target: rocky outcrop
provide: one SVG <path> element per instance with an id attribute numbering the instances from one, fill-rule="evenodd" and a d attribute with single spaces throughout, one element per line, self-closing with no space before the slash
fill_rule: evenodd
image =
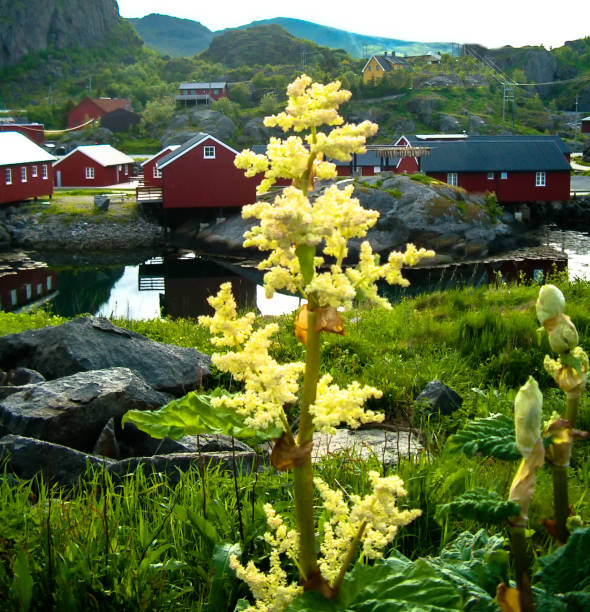
<path id="1" fill-rule="evenodd" d="M 106 33 L 120 22 L 116 0 L 94 0 L 90 3 L 86 0 L 28 0 L 24 2 L 9 0 L 0 0 L 0 70 L 17 63 L 30 53 L 36 53 L 51 48 L 61 49 L 73 46 L 87 47 L 95 45 L 103 39 Z"/>
<path id="2" fill-rule="evenodd" d="M 208 109 L 198 109 L 188 113 L 179 113 L 175 114 L 168 124 L 164 133 L 161 139 L 163 147 L 173 144 L 181 144 L 200 133 L 204 133 L 209 134 L 225 142 L 232 139 L 237 129 L 237 127 L 234 121 L 219 111 Z"/>
<path id="3" fill-rule="evenodd" d="M 17 367 L 26 367 L 37 371 L 50 380 L 80 372 L 117 367 L 130 368 L 154 389 L 177 395 L 182 395 L 198 386 L 209 373 L 209 357 L 193 349 L 154 342 L 139 334 L 116 326 L 104 317 L 83 317 L 55 327 L 48 327 L 0 337 L 0 367 L 7 370 Z"/>
<path id="4" fill-rule="evenodd" d="M 373 177 L 364 177 L 357 185 L 354 194 L 365 208 L 376 210 L 380 213 L 379 221 L 368 233 L 366 238 L 371 242 L 374 251 L 385 255 L 392 250 L 404 249 L 407 242 L 413 242 L 416 246 L 433 249 L 437 254 L 436 262 L 443 263 L 469 258 L 481 258 L 498 250 L 496 246 L 502 238 L 503 251 L 521 246 L 515 242 L 507 246 L 505 241 L 513 238 L 512 229 L 500 221 L 492 222 L 486 211 L 485 200 L 479 196 L 471 196 L 464 191 L 436 182 L 425 184 L 406 176 L 384 173 Z M 229 218 L 224 222 L 200 231 L 193 239 L 194 248 L 210 253 L 244 254 L 243 235 L 253 224 L 253 220 L 245 220 L 237 215 Z M 353 239 L 349 244 L 352 257 L 361 244 Z"/>

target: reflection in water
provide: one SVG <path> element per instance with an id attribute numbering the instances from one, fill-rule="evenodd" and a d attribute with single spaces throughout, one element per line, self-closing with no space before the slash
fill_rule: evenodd
<path id="1" fill-rule="evenodd" d="M 174 317 L 196 317 L 202 314 L 213 314 L 206 298 L 217 293 L 222 282 L 231 281 L 239 310 L 258 308 L 263 315 L 274 315 L 295 311 L 301 303 L 297 297 L 278 294 L 271 300 L 266 300 L 262 286 L 263 273 L 254 268 L 240 266 L 217 260 L 213 261 L 188 253 L 155 257 L 139 265 L 75 266 L 52 269 L 39 262 L 22 259 L 23 255 L 5 253 L 0 264 L 0 297 L 2 309 L 8 311 L 37 305 L 46 301 L 55 314 L 70 317 L 84 313 L 132 319 L 150 319 L 168 315 Z M 419 291 L 441 289 L 467 284 L 476 286 L 493 280 L 495 273 L 500 272 L 509 279 L 517 262 L 507 259 L 483 262 L 479 265 L 465 264 L 421 270 L 409 269 L 404 273 L 412 284 L 408 291 L 397 287 L 384 289 L 384 294 L 394 301 Z M 590 233 L 544 228 L 537 235 L 544 244 L 568 253 L 570 278 L 590 279 Z M 530 276 L 541 264 L 538 259 L 522 257 L 518 261 L 516 277 L 521 269 Z"/>

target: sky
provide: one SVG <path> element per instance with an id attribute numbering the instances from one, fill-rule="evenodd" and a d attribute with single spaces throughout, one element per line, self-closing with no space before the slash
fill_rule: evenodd
<path id="1" fill-rule="evenodd" d="M 475 0 L 421 0 L 410 2 L 391 1 L 369 3 L 349 2 L 321 2 L 317 0 L 301 0 L 287 3 L 265 0 L 246 2 L 242 0 L 223 0 L 209 3 L 189 0 L 117 0 L 121 17 L 141 17 L 151 13 L 158 13 L 197 21 L 213 31 L 244 25 L 256 20 L 284 17 L 301 19 L 355 33 L 420 42 L 443 42 L 478 43 L 490 48 L 504 46 L 545 45 L 546 49 L 563 46 L 564 42 L 590 36 L 590 0 L 569 0 L 562 4 L 553 0 L 495 0 L 486 3 Z"/>

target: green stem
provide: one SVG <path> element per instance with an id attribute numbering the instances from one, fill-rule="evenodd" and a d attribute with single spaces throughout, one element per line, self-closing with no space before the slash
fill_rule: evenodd
<path id="1" fill-rule="evenodd" d="M 569 508 L 568 485 L 567 479 L 568 473 L 568 468 L 564 466 L 554 466 L 552 470 L 553 480 L 554 510 L 558 539 L 562 544 L 566 542 L 569 536 L 567 525 L 567 519 L 569 515 Z"/>
<path id="2" fill-rule="evenodd" d="M 361 539 L 366 527 L 366 520 L 361 525 L 351 544 L 351 545 L 346 557 L 343 562 L 339 573 L 333 585 L 331 585 L 337 597 L 341 585 L 348 569 L 351 564 Z"/>
<path id="3" fill-rule="evenodd" d="M 511 541 L 514 564 L 516 583 L 519 593 L 520 604 L 522 612 L 534 612 L 536 609 L 533 598 L 530 580 L 530 566 L 524 527 L 511 527 Z"/>
<path id="4" fill-rule="evenodd" d="M 300 578 L 304 582 L 314 574 L 318 572 L 313 499 L 313 471 L 310 454 L 301 465 L 294 467 L 294 487 L 296 522 L 297 530 L 299 534 L 299 558 Z M 310 309 L 308 313 L 308 331 L 306 351 L 306 363 L 302 395 L 298 436 L 297 442 L 300 447 L 312 442 L 313 436 L 313 420 L 308 407 L 315 401 L 319 375 L 320 333 L 315 331 L 316 312 Z M 313 307 L 309 302 L 308 308 Z"/>
<path id="5" fill-rule="evenodd" d="M 575 428 L 576 424 L 578 410 L 578 406 L 579 398 L 577 397 L 573 398 L 567 397 L 566 400 L 566 419 L 570 422 L 570 427 Z"/>

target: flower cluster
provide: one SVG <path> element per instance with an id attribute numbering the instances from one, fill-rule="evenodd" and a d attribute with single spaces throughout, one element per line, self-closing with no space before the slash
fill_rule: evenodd
<path id="1" fill-rule="evenodd" d="M 235 555 L 230 556 L 230 568 L 235 571 L 237 577 L 245 581 L 256 599 L 256 605 L 245 610 L 252 612 L 272 612 L 284 610 L 292 599 L 304 590 L 294 582 L 288 583 L 286 572 L 282 569 L 280 554 L 286 554 L 296 564 L 298 541 L 298 533 L 286 527 L 281 516 L 276 513 L 270 504 L 265 504 L 264 509 L 268 525 L 272 531 L 267 531 L 264 535 L 264 539 L 271 545 L 270 564 L 269 572 L 265 574 L 257 568 L 251 560 L 245 567 L 243 566 Z"/>
<path id="2" fill-rule="evenodd" d="M 342 563 L 342 559 L 346 557 L 353 542 L 360 540 L 362 555 L 368 559 L 380 558 L 383 548 L 393 541 L 399 527 L 406 525 L 422 514 L 420 509 L 400 510 L 396 505 L 397 498 L 407 495 L 402 481 L 398 476 L 380 477 L 376 471 L 369 471 L 369 478 L 373 487 L 373 493 L 362 498 L 357 495 L 350 495 L 350 508 L 342 491 L 331 489 L 321 478 L 315 478 L 314 483 L 322 499 L 323 506 L 331 517 L 323 524 L 324 536 L 321 548 L 320 568 L 323 576 L 332 584 L 337 577 Z"/>
<path id="3" fill-rule="evenodd" d="M 278 331 L 278 325 L 270 324 L 253 331 L 251 313 L 238 319 L 231 290 L 231 282 L 222 285 L 218 294 L 207 300 L 216 311 L 213 317 L 203 316 L 199 318 L 199 323 L 208 327 L 212 334 L 222 334 L 221 337 L 213 337 L 211 341 L 218 345 L 235 346 L 238 350 L 223 353 L 213 353 L 212 363 L 222 371 L 231 373 L 235 379 L 244 382 L 244 391 L 231 396 L 218 397 L 212 400 L 213 405 L 223 405 L 234 408 L 237 412 L 247 417 L 245 422 L 250 427 L 264 431 L 271 425 L 284 426 L 284 405 L 294 403 L 298 400 L 299 378 L 304 368 L 304 364 L 299 362 L 280 364 L 269 355 L 272 335 Z M 229 330 L 235 325 L 239 331 L 233 334 Z"/>

